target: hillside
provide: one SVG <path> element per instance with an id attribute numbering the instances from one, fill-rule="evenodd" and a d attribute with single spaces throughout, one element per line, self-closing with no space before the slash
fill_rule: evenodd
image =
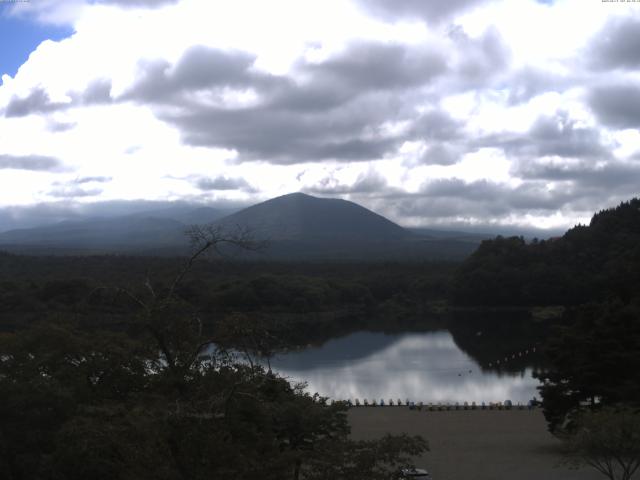
<path id="1" fill-rule="evenodd" d="M 527 242 L 522 237 L 498 238 L 482 242 L 480 246 L 462 265 L 455 278 L 454 296 L 456 303 L 470 305 L 576 305 L 591 301 L 599 301 L 609 297 L 616 297 L 626 301 L 640 291 L 640 199 L 635 198 L 616 207 L 598 212 L 592 218 L 588 226 L 579 225 L 569 230 L 561 238 Z"/>

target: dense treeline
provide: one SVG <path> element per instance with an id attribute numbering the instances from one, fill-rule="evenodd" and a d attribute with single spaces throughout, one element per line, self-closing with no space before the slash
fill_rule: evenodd
<path id="1" fill-rule="evenodd" d="M 573 429 L 582 409 L 626 405 L 640 408 L 640 279 L 640 199 L 636 198 L 611 209 L 596 213 L 588 226 L 576 226 L 560 238 L 526 243 L 522 237 L 502 238 L 483 242 L 478 249 L 457 271 L 452 286 L 452 296 L 457 304 L 502 306 L 511 305 L 545 306 L 560 305 L 567 307 L 544 348 L 550 367 L 539 373 L 546 417 L 551 431 Z"/>
<path id="2" fill-rule="evenodd" d="M 372 264 L 342 263 L 334 264 L 302 263 L 242 262 L 212 260 L 196 263 L 175 292 L 178 297 L 192 305 L 198 311 L 206 329 L 213 329 L 218 320 L 234 313 L 261 319 L 292 343 L 306 344 L 315 339 L 316 334 L 330 335 L 341 329 L 354 329 L 376 318 L 391 322 L 395 319 L 416 319 L 448 296 L 448 280 L 455 265 L 446 263 L 411 264 L 407 263 Z M 173 275 L 182 265 L 183 259 L 115 256 L 71 257 L 36 257 L 0 254 L 0 330 L 10 331 L 22 328 L 45 318 L 70 317 L 86 328 L 104 328 L 112 330 L 126 330 L 138 305 L 121 292 L 122 287 L 137 293 L 146 291 L 148 285 L 158 292 L 167 291 Z"/>
<path id="3" fill-rule="evenodd" d="M 226 308 L 236 308 L 236 299 L 217 310 L 221 315 L 214 332 L 204 327 L 208 305 L 199 295 L 208 291 L 218 292 L 204 298 L 216 301 L 224 297 L 225 286 L 192 276 L 192 262 L 203 250 L 226 240 L 216 237 L 207 240 L 187 264 L 165 277 L 142 276 L 142 285 L 132 288 L 107 283 L 96 269 L 96 278 L 66 279 L 50 269 L 42 281 L 17 278 L 3 281 L 3 315 L 17 312 L 15 329 L 0 333 L 0 477 L 12 480 L 136 479 L 193 480 L 215 478 L 254 479 L 388 479 L 428 447 L 421 437 L 389 436 L 377 441 L 350 441 L 345 403 L 330 404 L 258 365 L 251 358 L 274 346 L 264 324 L 252 315 L 230 314 Z M 283 303 L 288 299 L 302 297 L 334 298 L 334 303 L 360 301 L 358 291 L 343 298 L 338 294 L 343 287 L 309 277 L 265 277 L 261 275 L 239 279 L 238 291 L 257 292 L 255 305 L 288 311 Z M 2 258 L 15 268 L 22 259 L 28 268 L 39 264 L 36 260 L 18 257 Z M 243 362 L 224 346 L 226 342 L 245 351 Z"/>
<path id="4" fill-rule="evenodd" d="M 589 226 L 576 226 L 568 231 L 560 238 L 527 242 L 521 237 L 499 238 L 484 241 L 473 255 L 464 262 L 456 274 L 452 288 L 454 301 L 459 304 L 470 305 L 575 305 L 617 297 L 627 301 L 640 290 L 640 199 L 634 199 L 613 209 L 602 211 L 594 215 Z"/>
<path id="5" fill-rule="evenodd" d="M 547 342 L 546 354 L 553 368 L 541 371 L 538 375 L 543 382 L 542 391 L 545 413 L 551 430 L 560 430 L 564 427 L 571 427 L 582 406 L 597 408 L 608 405 L 617 406 L 625 404 L 640 408 L 640 297 L 628 303 L 617 300 L 600 303 L 592 303 L 567 310 L 561 322 Z"/>

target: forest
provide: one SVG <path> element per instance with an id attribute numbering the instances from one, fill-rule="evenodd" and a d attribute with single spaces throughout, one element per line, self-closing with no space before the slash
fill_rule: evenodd
<path id="1" fill-rule="evenodd" d="M 492 354 L 475 334 L 479 324 L 500 330 L 505 338 L 524 336 L 546 342 L 544 367 L 539 370 L 544 411 L 551 432 L 569 432 L 585 408 L 640 407 L 640 200 L 635 199 L 594 215 L 589 225 L 578 225 L 559 238 L 526 241 L 522 236 L 484 241 L 465 262 L 263 262 L 205 256 L 209 247 L 231 240 L 218 231 L 213 238 L 201 238 L 200 248 L 186 264 L 184 258 L 119 256 L 32 256 L 0 253 L 0 476 L 10 479 L 125 479 L 274 478 L 387 478 L 429 446 L 423 438 L 402 436 L 371 442 L 350 441 L 345 404 L 311 394 L 253 362 L 239 361 L 234 351 L 255 358 L 362 329 L 409 329 L 449 328 L 457 342 L 479 360 Z M 535 320 L 530 312 L 543 307 L 562 312 L 545 321 Z"/>
<path id="2" fill-rule="evenodd" d="M 586 407 L 598 409 L 605 407 L 640 407 L 640 199 L 635 198 L 616 207 L 595 213 L 588 225 L 579 225 L 569 230 L 560 238 L 527 242 L 521 237 L 501 238 L 485 241 L 456 271 L 450 289 L 452 302 L 463 305 L 530 306 L 563 306 L 565 313 L 557 320 L 544 348 L 549 367 L 539 374 L 546 418 L 551 431 L 570 430 Z"/>

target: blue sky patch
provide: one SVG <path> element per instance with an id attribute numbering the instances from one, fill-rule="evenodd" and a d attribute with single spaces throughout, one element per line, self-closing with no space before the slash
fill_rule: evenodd
<path id="1" fill-rule="evenodd" d="M 19 67 L 26 62 L 31 52 L 35 50 L 39 44 L 48 39 L 55 40 L 60 40 L 69 36 L 73 33 L 73 29 L 69 27 L 60 27 L 48 25 L 43 25 L 24 19 L 8 16 L 2 7 L 0 7 L 0 40 L 2 47 L 2 53 L 0 56 L 0 75 L 8 74 L 14 77 Z"/>

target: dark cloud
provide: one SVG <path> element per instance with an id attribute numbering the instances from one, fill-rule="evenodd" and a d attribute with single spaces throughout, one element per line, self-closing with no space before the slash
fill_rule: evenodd
<path id="1" fill-rule="evenodd" d="M 111 92 L 112 85 L 110 79 L 99 79 L 90 83 L 86 90 L 82 93 L 81 98 L 82 103 L 90 105 L 93 104 L 100 104 L 109 103 L 112 101 Z"/>
<path id="2" fill-rule="evenodd" d="M 588 103 L 600 122 L 610 127 L 626 129 L 629 128 L 640 128 L 640 84 L 619 84 L 615 85 L 594 88 L 590 93 L 588 99 Z"/>
<path id="3" fill-rule="evenodd" d="M 525 162 L 519 162 L 514 173 L 523 178 L 530 179 L 539 179 L 548 181 L 573 182 L 577 189 L 584 188 L 597 188 L 605 190 L 616 190 L 621 193 L 624 191 L 634 194 L 637 187 L 640 183 L 640 165 L 615 161 L 596 163 L 582 160 L 573 162 L 544 162 L 536 160 Z"/>
<path id="4" fill-rule="evenodd" d="M 224 176 L 219 176 L 213 178 L 203 177 L 197 178 L 194 182 L 195 186 L 201 190 L 208 191 L 217 190 L 221 191 L 232 190 L 240 190 L 250 192 L 255 192 L 255 189 L 249 185 L 247 181 L 241 178 L 235 178 Z"/>
<path id="5" fill-rule="evenodd" d="M 69 92 L 70 101 L 66 102 L 52 102 L 49 95 L 42 87 L 36 87 L 25 97 L 12 96 L 4 111 L 5 117 L 21 117 L 33 114 L 45 114 L 61 110 L 80 105 L 86 105 L 108 103 L 112 100 L 110 95 L 111 87 L 111 81 L 107 79 L 100 79 L 90 83 L 84 92 Z M 63 129 L 53 131 L 62 131 Z"/>
<path id="6" fill-rule="evenodd" d="M 384 126 L 388 122 L 408 119 L 415 115 L 413 102 L 408 99 L 414 95 L 412 88 L 430 82 L 445 69 L 442 57 L 431 50 L 378 43 L 359 43 L 349 46 L 345 51 L 318 64 L 299 63 L 294 77 L 274 76 L 261 73 L 253 68 L 254 56 L 239 52 L 227 52 L 201 47 L 191 49 L 173 66 L 164 61 L 141 64 L 142 74 L 132 89 L 122 98 L 154 104 L 158 117 L 180 128 L 184 144 L 227 148 L 238 151 L 240 160 L 261 160 L 282 164 L 321 160 L 356 161 L 382 158 L 402 144 L 403 138 L 388 133 Z M 258 98 L 249 106 L 229 106 L 201 100 L 192 93 L 205 90 L 214 96 L 223 89 L 252 90 Z M 443 126 L 431 126 L 433 132 L 451 128 L 450 122 Z"/>
<path id="7" fill-rule="evenodd" d="M 429 22 L 438 22 L 449 18 L 455 14 L 485 3 L 488 0 L 450 0 L 444 1 L 422 0 L 358 0 L 363 9 L 383 18 L 383 19 L 394 20 L 405 18 L 419 18 Z"/>
<path id="8" fill-rule="evenodd" d="M 609 20 L 601 31 L 595 35 L 587 51 L 587 65 L 596 70 L 604 70 L 621 69 L 634 70 L 640 68 L 640 17 L 626 16 L 624 17 L 615 17 Z"/>
<path id="9" fill-rule="evenodd" d="M 516 161 L 525 161 L 532 158 L 555 156 L 566 158 L 583 158 L 604 160 L 611 158 L 611 150 L 597 128 L 580 126 L 576 121 L 570 118 L 566 112 L 557 112 L 555 116 L 543 116 L 538 118 L 526 134 L 506 132 L 487 136 L 470 142 L 471 146 L 478 148 L 486 147 L 503 149 L 506 155 Z"/>
<path id="10" fill-rule="evenodd" d="M 351 89 L 343 88 L 333 82 L 321 80 L 319 76 L 315 76 L 311 82 L 299 84 L 291 80 L 286 80 L 282 82 L 280 88 L 276 89 L 267 101 L 269 106 L 273 108 L 297 112 L 322 112 L 331 110 L 347 103 L 361 92 L 353 92 Z"/>
<path id="11" fill-rule="evenodd" d="M 430 165 L 452 165 L 459 162 L 462 158 L 464 151 L 460 146 L 447 143 L 439 143 L 441 144 L 436 144 L 427 148 L 420 158 L 419 163 Z"/>
<path id="12" fill-rule="evenodd" d="M 502 72 L 510 63 L 511 53 L 498 30 L 492 27 L 488 29 L 478 38 L 470 38 L 460 26 L 452 26 L 449 31 L 449 37 L 454 43 L 455 52 L 458 57 L 457 62 L 454 67 L 457 78 L 453 78 L 454 82 L 459 84 L 461 88 L 478 88 L 488 84 L 491 79 Z"/>
<path id="13" fill-rule="evenodd" d="M 398 146 L 400 139 L 385 136 L 384 132 L 375 132 L 375 127 L 387 119 L 384 110 L 380 110 L 371 103 L 362 101 L 360 109 L 357 104 L 333 113 L 306 114 L 260 107 L 235 110 L 202 107 L 198 110 L 193 109 L 177 115 L 165 115 L 165 119 L 177 125 L 182 132 L 184 142 L 190 145 L 220 147 L 238 150 L 241 159 L 263 160 L 281 164 L 290 164 L 316 160 L 332 159 L 347 161 L 378 159 Z"/>
<path id="14" fill-rule="evenodd" d="M 611 156 L 610 149 L 604 146 L 604 141 L 598 129 L 587 127 L 581 127 L 564 112 L 560 112 L 554 117 L 540 117 L 533 125 L 529 133 L 530 138 L 535 145 L 534 150 L 536 155 L 541 156 L 555 155 L 560 157 L 607 158 Z"/>
<path id="15" fill-rule="evenodd" d="M 373 42 L 357 42 L 350 45 L 341 53 L 320 63 L 299 63 L 295 74 L 304 80 L 299 81 L 289 78 L 272 79 L 271 86 L 275 87 L 267 98 L 267 103 L 273 107 L 302 111 L 325 111 L 347 104 L 356 97 L 374 92 L 403 92 L 429 84 L 446 72 L 446 63 L 442 54 L 429 47 L 410 47 L 402 45 Z"/>
<path id="16" fill-rule="evenodd" d="M 480 219 L 507 217 L 514 214 L 520 215 L 529 213 L 547 216 L 550 212 L 559 211 L 580 196 L 580 192 L 567 187 L 550 189 L 544 181 L 528 181 L 514 187 L 507 184 L 483 180 L 468 182 L 454 178 L 426 182 L 421 188 L 420 193 L 411 198 L 404 199 L 400 202 L 402 214 L 409 216 L 442 217 L 460 217 Z M 411 205 L 410 200 L 416 200 L 415 206 Z"/>
<path id="17" fill-rule="evenodd" d="M 410 133 L 412 138 L 428 141 L 448 141 L 462 138 L 463 134 L 464 122 L 453 118 L 447 113 L 441 110 L 430 110 L 420 115 L 419 115 L 413 124 Z"/>
<path id="18" fill-rule="evenodd" d="M 634 163 L 612 162 L 597 164 L 581 161 L 569 163 L 548 163 L 531 161 L 528 165 L 528 171 L 522 172 L 523 182 L 515 186 L 509 184 L 483 180 L 468 182 L 456 178 L 429 180 L 424 183 L 417 193 L 391 192 L 385 202 L 388 207 L 388 213 L 394 218 L 419 218 L 428 223 L 484 222 L 493 221 L 512 223 L 514 218 L 530 215 L 548 216 L 559 211 L 572 216 L 579 212 L 587 216 L 599 208 L 612 205 L 637 194 L 637 187 L 640 183 L 640 164 Z"/>
<path id="19" fill-rule="evenodd" d="M 360 174 L 354 183 L 350 185 L 340 182 L 332 175 L 326 177 L 315 184 L 304 189 L 308 193 L 327 195 L 364 194 L 368 194 L 375 193 L 379 194 L 388 189 L 387 181 L 375 169 L 370 171 Z"/>
<path id="20" fill-rule="evenodd" d="M 64 167 L 61 161 L 57 158 L 46 156 L 33 155 L 21 156 L 0 154 L 0 169 L 12 169 L 36 171 L 43 171 L 52 172 L 63 171 Z"/>
<path id="21" fill-rule="evenodd" d="M 326 77 L 340 88 L 351 87 L 356 91 L 369 90 L 384 90 L 406 88 L 419 86 L 429 82 L 435 77 L 442 74 L 446 69 L 446 63 L 443 55 L 426 45 L 420 48 L 410 48 L 405 45 L 364 42 L 351 44 L 344 52 L 317 65 L 310 65 L 306 67 L 312 74 Z"/>
<path id="22" fill-rule="evenodd" d="M 62 103 L 52 102 L 46 91 L 43 88 L 39 87 L 33 90 L 25 97 L 21 97 L 13 96 L 6 107 L 4 112 L 6 117 L 21 117 L 36 113 L 47 113 L 69 107 L 68 103 Z"/>
<path id="23" fill-rule="evenodd" d="M 155 102 L 166 102 L 179 100 L 178 95 L 186 92 L 225 87 L 239 87 L 246 88 L 256 84 L 264 83 L 268 76 L 256 74 L 250 71 L 255 59 L 254 55 L 237 51 L 226 51 L 199 46 L 189 48 L 174 66 L 162 59 L 139 64 L 140 76 L 131 89 L 123 95 L 123 99 L 145 100 Z"/>
<path id="24" fill-rule="evenodd" d="M 441 110 L 433 109 L 418 115 L 408 132 L 407 139 L 424 141 L 428 146 L 420 158 L 410 161 L 411 164 L 416 163 L 442 165 L 451 165 L 460 161 L 465 152 L 465 145 L 464 122 L 453 118 L 447 113 Z"/>

